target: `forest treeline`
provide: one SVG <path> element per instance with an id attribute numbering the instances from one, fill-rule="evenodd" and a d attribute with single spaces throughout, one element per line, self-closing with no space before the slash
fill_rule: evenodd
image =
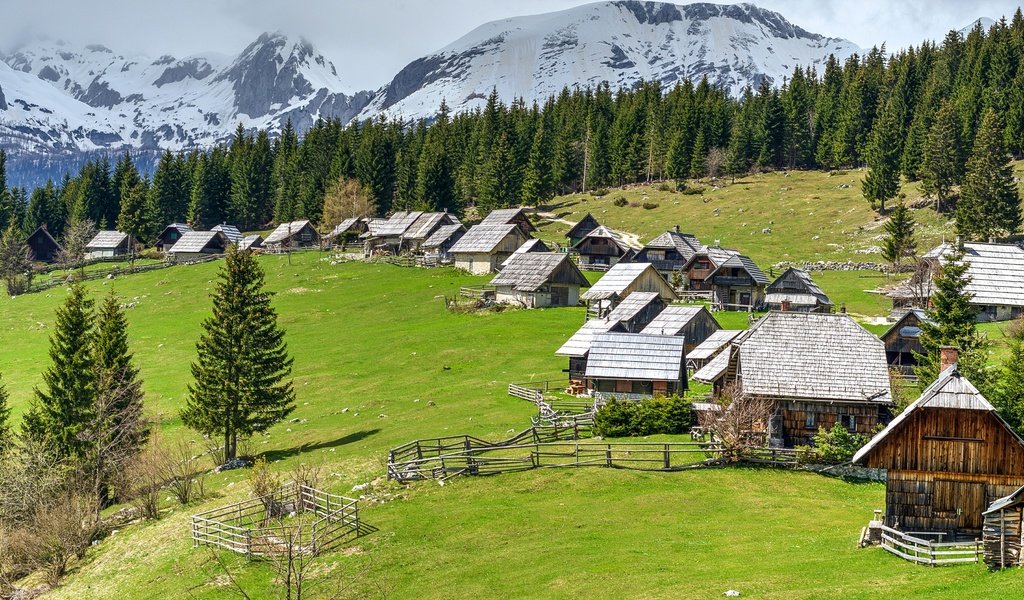
<path id="1" fill-rule="evenodd" d="M 208 150 L 163 154 L 151 178 L 139 174 L 130 155 L 88 162 L 79 172 L 31 191 L 8 188 L 0 178 L 0 228 L 13 223 L 28 232 L 45 223 L 57 237 L 73 222 L 88 219 L 101 228 L 118 228 L 146 241 L 168 222 L 185 221 L 200 229 L 226 221 L 248 230 L 302 217 L 320 222 L 326 192 L 340 182 L 356 179 L 380 215 L 399 209 L 446 210 L 461 214 L 470 205 L 484 211 L 508 205 L 533 204 L 559 194 L 639 182 L 778 169 L 836 169 L 885 163 L 888 170 L 907 181 L 923 180 L 925 191 L 952 205 L 985 114 L 997 114 L 1003 150 L 1019 158 L 1024 152 L 1024 19 L 1019 9 L 1010 21 L 1002 20 L 986 32 L 978 25 L 965 36 L 952 31 L 939 43 L 930 42 L 889 55 L 884 46 L 841 62 L 829 57 L 821 72 L 798 66 L 778 89 L 765 83 L 736 98 L 706 82 L 683 82 L 667 90 L 657 82 L 643 82 L 630 89 L 613 90 L 606 84 L 590 90 L 566 90 L 540 104 L 502 103 L 493 92 L 482 110 L 452 115 L 443 104 L 434 120 L 409 123 L 383 119 L 345 125 L 336 120 L 320 120 L 301 136 L 288 124 L 278 135 L 239 128 L 231 142 Z M 884 200 L 890 185 L 873 184 Z"/>

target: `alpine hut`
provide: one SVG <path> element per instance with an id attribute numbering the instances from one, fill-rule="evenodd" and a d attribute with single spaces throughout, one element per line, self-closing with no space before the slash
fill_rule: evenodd
<path id="1" fill-rule="evenodd" d="M 328 235 L 328 238 L 332 246 L 338 245 L 343 247 L 350 242 L 357 240 L 361 234 L 367 232 L 368 228 L 367 219 L 355 217 L 351 217 L 341 221 L 339 224 L 334 227 Z"/>
<path id="2" fill-rule="evenodd" d="M 236 226 L 222 223 L 211 228 L 211 231 L 219 232 L 223 233 L 229 244 L 233 244 L 237 245 L 241 243 L 245 237 L 244 235 Z"/>
<path id="3" fill-rule="evenodd" d="M 479 224 L 470 228 L 449 250 L 456 267 L 475 274 L 494 273 L 506 259 L 528 239 L 521 229 L 513 224 L 493 225 Z"/>
<path id="4" fill-rule="evenodd" d="M 721 353 L 735 339 L 743 332 L 740 330 L 726 330 L 720 329 L 714 332 L 694 348 L 687 353 L 687 365 L 689 370 L 696 372 Z"/>
<path id="5" fill-rule="evenodd" d="M 129 247 L 129 239 L 127 234 L 113 230 L 105 230 L 97 233 L 95 237 L 86 245 L 86 258 L 89 259 L 118 257 L 127 254 Z"/>
<path id="6" fill-rule="evenodd" d="M 164 252 L 168 250 L 185 234 L 193 230 L 189 225 L 182 223 L 172 223 L 164 228 L 157 237 L 154 244 L 155 248 L 159 251 Z"/>
<path id="7" fill-rule="evenodd" d="M 512 304 L 528 308 L 572 306 L 579 304 L 579 291 L 581 286 L 588 286 L 589 282 L 567 255 L 562 253 L 549 253 L 527 252 L 520 254 L 513 254 L 490 283 L 495 289 L 495 301 L 499 303 Z"/>
<path id="8" fill-rule="evenodd" d="M 583 218 L 570 228 L 566 235 L 569 247 L 573 246 L 589 233 L 601 225 L 589 212 Z"/>
<path id="9" fill-rule="evenodd" d="M 684 338 L 676 336 L 654 335 L 643 333 L 608 332 L 595 335 L 591 344 L 584 375 L 594 396 L 599 402 L 611 399 L 632 400 L 661 396 L 682 395 L 687 388 L 685 365 Z"/>
<path id="10" fill-rule="evenodd" d="M 450 251 L 451 247 L 460 240 L 466 232 L 464 225 L 459 224 L 455 225 L 445 225 L 440 227 L 422 244 L 421 248 L 424 254 L 425 264 L 432 266 L 443 264 L 451 264 L 453 260 Z"/>
<path id="11" fill-rule="evenodd" d="M 401 250 L 419 254 L 423 253 L 423 245 L 429 237 L 441 227 L 461 224 L 456 217 L 446 212 L 424 212 L 409 226 L 401 236 Z"/>
<path id="12" fill-rule="evenodd" d="M 172 262 L 181 262 L 198 259 L 210 255 L 223 254 L 230 242 L 225 234 L 220 231 L 191 231 L 186 233 L 170 248 L 166 252 L 168 260 Z"/>
<path id="13" fill-rule="evenodd" d="M 279 224 L 265 239 L 262 246 L 275 251 L 285 251 L 293 249 L 316 247 L 319 242 L 319 235 L 309 220 L 300 220 Z"/>
<path id="14" fill-rule="evenodd" d="M 260 234 L 250 234 L 252 235 L 245 236 L 238 246 L 239 250 L 248 251 L 255 251 L 262 248 L 263 238 Z"/>
<path id="15" fill-rule="evenodd" d="M 683 270 L 687 263 L 703 246 L 694 235 L 681 232 L 677 224 L 673 229 L 662 234 L 651 240 L 638 251 L 634 259 L 637 262 L 648 262 L 654 265 L 659 272 L 671 282 L 674 276 L 682 276 Z"/>
<path id="16" fill-rule="evenodd" d="M 526 238 L 533 237 L 533 233 L 536 232 L 536 227 L 532 224 L 526 211 L 522 208 L 510 208 L 506 209 L 497 209 L 490 212 L 478 225 L 506 225 L 511 224 L 516 226 Z"/>
<path id="17" fill-rule="evenodd" d="M 543 241 L 536 238 L 530 238 L 518 248 L 502 264 L 503 267 L 509 263 L 514 258 L 525 253 L 550 253 L 554 251 Z"/>
<path id="18" fill-rule="evenodd" d="M 805 312 L 830 312 L 833 304 L 829 298 L 813 280 L 808 272 L 791 266 L 765 289 L 766 301 L 769 310 L 775 310 Z"/>
<path id="19" fill-rule="evenodd" d="M 599 226 L 585 235 L 579 242 L 572 246 L 572 252 L 578 256 L 580 266 L 584 268 L 599 269 L 605 269 L 621 262 L 628 262 L 636 252 L 618 234 L 603 226 Z"/>
<path id="20" fill-rule="evenodd" d="M 925 311 L 920 309 L 912 309 L 907 311 L 884 333 L 880 337 L 885 346 L 887 362 L 890 368 L 899 370 L 904 377 L 912 378 L 914 374 L 914 369 L 917 365 L 917 355 L 925 352 L 920 339 L 922 331 L 921 324 L 930 320 Z"/>
<path id="21" fill-rule="evenodd" d="M 721 328 L 719 324 L 705 306 L 668 306 L 657 315 L 645 328 L 642 333 L 653 335 L 667 335 L 684 337 L 687 354 Z"/>
<path id="22" fill-rule="evenodd" d="M 923 261 L 931 267 L 932 274 L 938 273 L 939 267 L 946 259 L 955 254 L 958 244 L 963 254 L 963 260 L 966 264 L 969 281 L 965 291 L 971 296 L 971 305 L 976 308 L 978 321 L 1004 321 L 1021 317 L 1024 313 L 1024 249 L 1014 244 L 968 243 L 959 241 L 952 243 L 945 243 L 924 255 Z"/>
<path id="23" fill-rule="evenodd" d="M 602 316 L 612 309 L 618 301 L 636 292 L 656 292 L 666 303 L 678 299 L 677 294 L 656 269 L 650 263 L 619 263 L 612 267 L 586 292 L 580 298 L 588 303 L 589 311 L 598 316 Z"/>
<path id="24" fill-rule="evenodd" d="M 942 348 L 940 359 L 942 370 L 937 380 L 927 387 L 921 395 L 855 454 L 852 462 L 872 468 L 886 469 L 886 502 L 885 525 L 905 531 L 922 532 L 944 532 L 954 538 L 966 535 L 974 537 L 981 533 L 985 509 L 997 499 L 1010 495 L 1024 484 L 1024 441 L 999 415 L 992 405 L 958 369 L 956 348 Z"/>
<path id="25" fill-rule="evenodd" d="M 30 259 L 34 261 L 48 263 L 56 260 L 62 248 L 48 231 L 44 225 L 36 229 L 32 234 L 27 237 L 26 244 L 29 247 Z"/>

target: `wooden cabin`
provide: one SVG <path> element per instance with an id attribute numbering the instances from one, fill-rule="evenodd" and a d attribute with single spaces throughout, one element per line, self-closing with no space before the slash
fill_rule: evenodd
<path id="1" fill-rule="evenodd" d="M 497 209 L 490 212 L 479 224 L 490 226 L 511 224 L 516 226 L 523 235 L 525 239 L 531 238 L 536 231 L 536 227 L 530 222 L 529 216 L 523 208 L 509 208 L 507 209 Z"/>
<path id="2" fill-rule="evenodd" d="M 182 262 L 199 259 L 211 255 L 223 254 L 230 243 L 226 235 L 220 231 L 207 231 L 203 232 L 191 231 L 186 233 L 170 248 L 166 252 L 168 260 L 172 262 Z"/>
<path id="3" fill-rule="evenodd" d="M 678 299 L 676 292 L 654 267 L 648 263 L 618 263 L 612 267 L 585 293 L 581 297 L 588 305 L 589 310 L 596 316 L 602 316 L 614 308 L 618 301 L 636 292 L 655 292 L 667 303 Z"/>
<path id="4" fill-rule="evenodd" d="M 555 251 L 547 245 L 544 241 L 536 238 L 531 238 L 525 242 L 510 255 L 502 264 L 502 268 L 518 256 L 525 253 L 551 253 Z"/>
<path id="5" fill-rule="evenodd" d="M 253 234 L 244 237 L 242 241 L 239 244 L 239 250 L 248 251 L 256 251 L 262 249 L 263 243 L 263 237 L 258 234 Z"/>
<path id="6" fill-rule="evenodd" d="M 633 400 L 661 396 L 682 395 L 687 389 L 685 362 L 684 338 L 677 336 L 654 335 L 643 333 L 608 332 L 595 335 L 590 347 L 585 372 L 588 387 L 599 402 L 612 399 Z"/>
<path id="7" fill-rule="evenodd" d="M 681 268 L 686 289 L 690 291 L 700 291 L 713 292 L 713 285 L 709 278 L 714 271 L 738 252 L 722 248 L 718 246 L 703 246 L 691 256 Z"/>
<path id="8" fill-rule="evenodd" d="M 684 268 L 690 259 L 704 246 L 694 235 L 680 232 L 678 224 L 673 229 L 662 234 L 651 240 L 641 249 L 637 253 L 634 259 L 637 262 L 645 262 L 653 264 L 658 271 L 671 283 L 674 277 L 682 278 L 685 288 Z"/>
<path id="9" fill-rule="evenodd" d="M 417 222 L 425 213 L 421 211 L 396 211 L 386 219 L 378 223 L 364 234 L 364 252 L 367 256 L 376 254 L 395 255 L 399 254 L 403 248 L 403 237 L 413 224 Z"/>
<path id="10" fill-rule="evenodd" d="M 1021 525 L 1024 520 L 1024 485 L 1009 495 L 995 500 L 983 514 L 983 533 L 984 561 L 991 570 L 1024 566 L 1024 556 L 1021 551 L 1024 541 L 1024 530 Z"/>
<path id="11" fill-rule="evenodd" d="M 342 222 L 334 227 L 328 235 L 328 240 L 332 246 L 337 245 L 344 246 L 357 240 L 360 235 L 368 231 L 368 224 L 366 219 L 355 217 L 351 217 L 340 221 Z"/>
<path id="12" fill-rule="evenodd" d="M 733 342 L 744 331 L 738 330 L 725 330 L 719 329 L 711 334 L 703 341 L 691 350 L 687 351 L 687 364 L 688 370 L 695 372 L 701 369 L 717 356 Z"/>
<path id="13" fill-rule="evenodd" d="M 735 254 L 715 269 L 707 278 L 715 295 L 714 301 L 716 306 L 726 310 L 740 310 L 753 311 L 763 306 L 765 298 L 765 289 L 770 281 L 755 263 L 747 256 Z"/>
<path id="14" fill-rule="evenodd" d="M 853 462 L 872 468 L 886 469 L 886 504 L 885 525 L 905 531 L 922 532 L 943 532 L 954 538 L 964 536 L 976 537 L 981 533 L 985 510 L 997 499 L 1010 495 L 1024 484 L 1024 442 L 956 366 L 956 349 L 943 348 L 941 360 L 943 368 L 937 380 L 927 387 L 921 395 L 855 455 Z"/>
<path id="15" fill-rule="evenodd" d="M 49 263 L 57 260 L 62 248 L 59 244 L 48 231 L 45 226 L 40 226 L 26 239 L 26 244 L 29 248 L 30 260 L 40 262 Z"/>
<path id="16" fill-rule="evenodd" d="M 938 274 L 941 264 L 955 251 L 957 243 L 963 253 L 963 260 L 967 265 L 967 276 L 970 280 L 965 290 L 971 297 L 971 305 L 976 308 L 978 320 L 984 322 L 1012 320 L 1024 316 L 1024 249 L 1014 244 L 966 243 L 959 241 L 943 244 L 926 254 L 922 259 L 930 268 L 930 272 L 933 277 Z M 916 306 L 926 306 L 920 303 Z"/>
<path id="17" fill-rule="evenodd" d="M 185 234 L 193 230 L 189 225 L 182 223 L 172 223 L 164 228 L 157 237 L 153 245 L 158 251 L 165 252 L 171 248 Z"/>
<path id="18" fill-rule="evenodd" d="M 479 224 L 471 228 L 451 247 L 450 252 L 456 267 L 475 274 L 483 274 L 496 272 L 502 263 L 528 239 L 520 228 L 513 224 L 497 225 Z"/>
<path id="19" fill-rule="evenodd" d="M 766 301 L 769 310 L 777 310 L 803 312 L 831 312 L 833 304 L 829 298 L 813 280 L 808 272 L 791 266 L 765 289 Z"/>
<path id="20" fill-rule="evenodd" d="M 846 314 L 770 312 L 734 340 L 728 351 L 718 355 L 694 375 L 693 379 L 714 385 L 716 393 L 729 384 L 737 384 L 744 394 L 773 400 L 776 408 L 768 431 L 770 443 L 787 447 L 810 444 L 819 427 L 832 428 L 837 421 L 853 433 L 871 435 L 877 425 L 888 420 L 892 403 L 883 343 Z"/>
<path id="21" fill-rule="evenodd" d="M 316 248 L 319 244 L 319 235 L 309 220 L 300 220 L 280 224 L 264 239 L 263 246 L 271 250 L 278 251 L 306 248 Z"/>
<path id="22" fill-rule="evenodd" d="M 423 254 L 423 244 L 441 227 L 461 224 L 455 216 L 445 212 L 424 212 L 401 234 L 401 250 L 417 254 Z"/>
<path id="23" fill-rule="evenodd" d="M 578 256 L 579 265 L 583 268 L 605 268 L 610 267 L 620 262 L 627 262 L 632 258 L 635 252 L 618 234 L 603 226 L 599 226 L 587 234 L 572 247 L 572 252 Z"/>
<path id="24" fill-rule="evenodd" d="M 914 367 L 918 365 L 917 355 L 925 352 L 920 340 L 921 332 L 921 324 L 929 320 L 925 311 L 918 309 L 910 309 L 900 318 L 884 333 L 880 337 L 885 346 L 887 362 L 890 367 L 900 371 L 905 377 L 914 378 Z"/>
<path id="25" fill-rule="evenodd" d="M 109 258 L 117 257 L 126 255 L 129 250 L 129 237 L 125 234 L 121 232 L 113 230 L 106 230 L 100 232 L 86 245 L 86 259 Z"/>
<path id="26" fill-rule="evenodd" d="M 639 333 L 666 307 L 665 300 L 656 292 L 633 292 L 627 296 L 612 310 L 604 316 L 589 319 L 556 351 L 556 355 L 568 357 L 569 361 L 568 373 L 571 381 L 581 387 L 585 387 L 587 355 L 595 335 L 610 332 Z"/>
<path id="27" fill-rule="evenodd" d="M 237 245 L 241 243 L 245 237 L 244 235 L 236 226 L 223 223 L 211 228 L 211 231 L 220 232 L 224 235 L 228 243 Z"/>
<path id="28" fill-rule="evenodd" d="M 459 241 L 466 232 L 465 228 L 462 224 L 441 226 L 422 244 L 421 248 L 428 263 L 436 265 L 443 264 L 450 264 L 454 261 L 449 250 Z"/>
<path id="29" fill-rule="evenodd" d="M 570 228 L 566 235 L 568 242 L 568 246 L 571 247 L 578 243 L 586 235 L 595 229 L 601 226 L 599 222 L 588 212 L 583 218 Z"/>
<path id="30" fill-rule="evenodd" d="M 715 332 L 722 328 L 705 306 L 668 306 L 649 323 L 642 333 L 653 335 L 667 335 L 684 337 L 685 342 L 684 347 L 688 354 Z"/>
<path id="31" fill-rule="evenodd" d="M 527 252 L 513 255 L 504 263 L 501 270 L 489 284 L 495 288 L 495 302 L 509 304 L 528 308 L 575 306 L 579 304 L 579 291 L 582 286 L 589 286 L 589 282 L 576 265 L 572 262 L 567 254 L 553 253 Z"/>

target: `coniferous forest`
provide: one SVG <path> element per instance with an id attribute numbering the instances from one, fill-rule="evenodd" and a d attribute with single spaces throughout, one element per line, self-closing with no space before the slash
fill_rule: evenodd
<path id="1" fill-rule="evenodd" d="M 976 151 L 987 154 L 973 162 L 986 165 L 1001 156 L 1024 157 L 1024 17 L 1019 11 L 985 31 L 978 25 L 965 36 L 951 31 L 940 44 L 930 42 L 890 55 L 883 46 L 841 63 L 830 58 L 822 72 L 798 67 L 779 88 L 763 83 L 735 98 L 703 81 L 682 83 L 668 89 L 653 81 L 628 89 L 565 90 L 541 104 L 501 103 L 493 92 L 483 110 L 451 115 L 444 104 L 431 122 L 374 121 L 345 125 L 335 120 L 321 120 L 301 136 L 290 126 L 275 134 L 238 129 L 233 139 L 221 147 L 180 153 L 164 152 L 151 178 L 138 172 L 130 155 L 88 162 L 79 172 L 31 191 L 7 187 L 0 168 L 0 228 L 14 224 L 27 232 L 44 223 L 57 237 L 73 222 L 89 219 L 99 227 L 131 230 L 146 241 L 168 222 L 186 221 L 199 229 L 229 221 L 246 231 L 301 217 L 320 222 L 326 190 L 340 181 L 356 180 L 381 215 L 400 209 L 463 211 L 471 205 L 483 212 L 496 207 L 537 203 L 559 194 L 634 183 L 712 175 L 741 175 L 755 170 L 869 168 L 864 185 L 865 196 L 879 209 L 897 195 L 900 181 L 919 181 L 941 210 L 955 210 L 962 185 L 971 210 L 956 210 L 957 217 L 986 207 L 975 205 L 985 177 L 969 177 L 968 168 Z M 1015 231 L 1020 225 L 1019 208 L 1003 209 L 1003 220 L 960 227 L 975 237 Z"/>

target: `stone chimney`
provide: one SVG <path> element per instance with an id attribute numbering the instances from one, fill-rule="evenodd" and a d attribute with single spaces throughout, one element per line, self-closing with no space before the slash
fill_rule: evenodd
<path id="1" fill-rule="evenodd" d="M 952 346 L 942 346 L 940 349 L 940 372 L 942 372 L 958 363 L 959 353 L 959 348 Z"/>

